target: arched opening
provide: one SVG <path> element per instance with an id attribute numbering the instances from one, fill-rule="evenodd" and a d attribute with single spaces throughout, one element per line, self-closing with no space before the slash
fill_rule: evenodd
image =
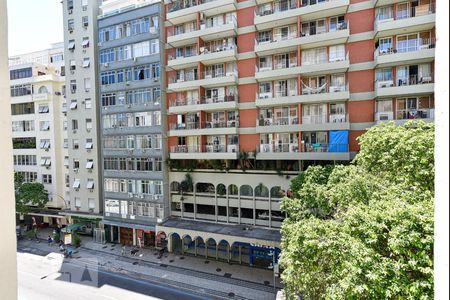
<path id="1" fill-rule="evenodd" d="M 216 190 L 216 192 L 218 200 L 218 210 L 217 212 L 218 216 L 222 217 L 226 217 L 227 213 L 227 206 L 228 206 L 225 200 L 226 198 L 226 186 L 223 184 L 218 184 Z"/>
<path id="2" fill-rule="evenodd" d="M 48 92 L 48 90 L 46 86 L 42 86 L 38 89 L 38 93 L 41 94 L 47 94 Z"/>
<path id="3" fill-rule="evenodd" d="M 249 185 L 244 185 L 240 187 L 240 196 L 243 197 L 253 197 L 253 188 Z"/>
<path id="4" fill-rule="evenodd" d="M 220 260 L 229 261 L 230 259 L 230 252 L 231 248 L 229 243 L 225 240 L 221 240 L 218 244 L 217 246 L 218 258 Z"/>
<path id="5" fill-rule="evenodd" d="M 181 253 L 182 251 L 182 244 L 180 236 L 176 233 L 171 233 L 170 237 L 172 246 L 172 252 L 177 253 Z"/>
<path id="6" fill-rule="evenodd" d="M 167 247 L 167 234 L 163 231 L 159 231 L 161 232 L 158 232 L 155 238 L 155 246 L 158 248 L 163 248 Z"/>
<path id="7" fill-rule="evenodd" d="M 199 236 L 194 239 L 196 247 L 195 255 L 201 256 L 205 256 L 205 243 L 202 237 Z"/>
<path id="8" fill-rule="evenodd" d="M 268 198 L 269 196 L 269 190 L 264 184 L 260 183 L 255 189 L 255 197 L 262 198 Z"/>
<path id="9" fill-rule="evenodd" d="M 140 80 L 144 80 L 145 78 L 144 74 L 144 70 L 140 70 L 138 74 L 139 81 Z"/>
<path id="10" fill-rule="evenodd" d="M 206 242 L 205 255 L 206 258 L 211 257 L 215 258 L 215 259 L 219 258 L 216 256 L 218 255 L 217 250 L 217 245 L 216 241 L 212 238 L 208 238 Z"/>
<path id="11" fill-rule="evenodd" d="M 171 182 L 170 187 L 170 192 L 173 194 L 179 194 L 180 192 L 180 183 L 176 181 L 172 181 L 174 182 Z"/>
<path id="12" fill-rule="evenodd" d="M 190 235 L 184 235 L 182 241 L 183 239 L 183 249 L 182 253 L 185 254 L 189 254 L 194 255 L 195 253 L 195 246 L 194 242 L 191 237 Z"/>
<path id="13" fill-rule="evenodd" d="M 281 200 L 286 194 L 285 190 L 284 190 L 279 186 L 274 186 L 273 188 L 272 186 L 270 193 L 272 201 L 273 200 Z"/>
<path id="14" fill-rule="evenodd" d="M 196 193 L 209 194 L 213 194 L 213 196 L 215 192 L 215 188 L 213 184 L 209 183 L 198 182 L 196 185 Z"/>

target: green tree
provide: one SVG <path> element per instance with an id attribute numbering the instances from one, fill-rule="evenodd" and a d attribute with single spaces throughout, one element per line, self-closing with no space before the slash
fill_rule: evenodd
<path id="1" fill-rule="evenodd" d="M 30 210 L 30 206 L 36 206 L 40 208 L 44 207 L 48 201 L 48 193 L 43 184 L 34 182 L 35 183 L 25 183 L 21 182 L 19 177 L 17 177 L 16 197 L 16 213 L 23 214 L 27 214 Z"/>
<path id="2" fill-rule="evenodd" d="M 301 294 L 307 299 L 433 299 L 433 217 L 434 183 L 434 125 L 422 122 L 409 122 L 400 127 L 392 123 L 382 124 L 372 128 L 359 138 L 360 150 L 350 166 L 315 166 L 308 169 L 292 181 L 293 199 L 283 198 L 282 208 L 288 215 L 282 226 L 281 263 L 284 270 L 282 277 L 285 284 L 285 292 L 290 300 Z"/>

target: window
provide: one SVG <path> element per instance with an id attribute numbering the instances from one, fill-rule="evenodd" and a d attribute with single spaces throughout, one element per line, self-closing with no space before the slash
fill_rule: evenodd
<path id="1" fill-rule="evenodd" d="M 12 124 L 12 131 L 15 132 L 21 132 L 34 131 L 35 129 L 34 124 L 34 120 L 30 120 L 26 121 L 13 121 Z"/>
<path id="2" fill-rule="evenodd" d="M 72 141 L 73 145 L 73 149 L 79 149 L 79 140 L 77 139 L 73 139 Z"/>
<path id="3" fill-rule="evenodd" d="M 89 37 L 83 37 L 82 43 L 82 47 L 84 48 L 88 48 L 89 46 Z"/>
<path id="4" fill-rule="evenodd" d="M 82 10 L 85 11 L 87 10 L 88 4 L 88 0 L 81 0 Z"/>
<path id="5" fill-rule="evenodd" d="M 91 191 L 94 187 L 94 180 L 92 179 L 88 179 L 87 182 L 86 188 L 89 189 L 91 189 Z"/>
<path id="6" fill-rule="evenodd" d="M 21 175 L 22 175 L 24 182 L 28 183 L 35 182 L 36 182 L 37 178 L 37 172 L 16 172 Z"/>
<path id="7" fill-rule="evenodd" d="M 90 78 L 84 78 L 84 86 L 85 92 L 89 92 L 91 88 L 91 82 Z"/>
<path id="8" fill-rule="evenodd" d="M 150 45 L 149 41 L 144 41 L 144 42 L 133 44 L 133 57 L 139 57 L 146 56 L 150 54 Z"/>
<path id="9" fill-rule="evenodd" d="M 82 26 L 86 28 L 86 26 L 87 28 L 89 24 L 88 17 L 88 16 L 83 16 L 82 19 Z"/>
<path id="10" fill-rule="evenodd" d="M 69 40 L 68 45 L 68 50 L 73 51 L 75 48 L 75 40 Z"/>
<path id="11" fill-rule="evenodd" d="M 95 209 L 95 199 L 93 198 L 88 198 L 88 208 L 92 210 Z"/>
<path id="12" fill-rule="evenodd" d="M 106 94 L 102 94 L 101 97 L 102 106 L 111 106 L 116 105 L 116 94 L 114 93 L 110 93 Z"/>
<path id="13" fill-rule="evenodd" d="M 42 183 L 45 184 L 51 184 L 52 182 L 52 175 L 50 174 L 42 174 Z"/>
<path id="14" fill-rule="evenodd" d="M 40 130 L 43 131 L 49 131 L 50 129 L 50 122 L 48 121 L 40 121 Z"/>
<path id="15" fill-rule="evenodd" d="M 78 125 L 78 120 L 76 119 L 72 119 L 72 130 L 78 130 L 79 126 Z"/>
<path id="16" fill-rule="evenodd" d="M 88 159 L 86 165 L 86 169 L 90 170 L 93 169 L 94 162 L 92 161 L 94 160 Z"/>
<path id="17" fill-rule="evenodd" d="M 24 68 L 10 71 L 10 80 L 20 79 L 25 78 L 29 78 L 33 76 L 32 73 L 32 69 L 31 67 L 29 68 Z"/>
<path id="18" fill-rule="evenodd" d="M 50 140 L 48 139 L 41 139 L 40 142 L 40 149 L 49 149 L 50 147 Z"/>
<path id="19" fill-rule="evenodd" d="M 78 159 L 74 159 L 73 162 L 73 168 L 74 170 L 78 170 L 80 166 L 80 163 Z"/>
<path id="20" fill-rule="evenodd" d="M 81 206 L 81 199 L 78 197 L 73 198 L 75 199 L 74 203 L 75 201 L 75 206 L 76 208 L 80 208 Z"/>
<path id="21" fill-rule="evenodd" d="M 150 41 L 150 52 L 153 54 L 159 53 L 159 41 L 158 39 L 154 39 Z"/>
<path id="22" fill-rule="evenodd" d="M 36 138 L 34 137 L 29 137 L 27 138 L 14 138 L 12 139 L 13 145 L 13 149 L 35 149 L 36 147 Z"/>
<path id="23" fill-rule="evenodd" d="M 376 112 L 393 112 L 392 99 L 386 99 L 384 100 L 380 100 L 376 102 Z"/>
<path id="24" fill-rule="evenodd" d="M 25 103 L 11 104 L 11 109 L 12 115 L 32 114 L 34 114 L 35 113 L 34 104 L 33 102 L 29 102 Z"/>
<path id="25" fill-rule="evenodd" d="M 71 80 L 70 83 L 70 89 L 72 94 L 76 93 L 77 87 L 76 80 Z"/>
<path id="26" fill-rule="evenodd" d="M 68 28 L 69 32 L 72 32 L 74 29 L 74 21 L 73 19 L 69 19 L 68 22 Z"/>
<path id="27" fill-rule="evenodd" d="M 392 79 L 392 69 L 390 68 L 386 68 L 382 69 L 377 69 L 376 72 L 376 81 L 382 82 L 385 81 L 391 81 Z"/>
<path id="28" fill-rule="evenodd" d="M 68 139 L 64 139 L 63 144 L 63 148 L 67 149 L 68 147 Z"/>
<path id="29" fill-rule="evenodd" d="M 86 119 L 86 130 L 88 131 L 92 130 L 92 119 Z"/>
<path id="30" fill-rule="evenodd" d="M 85 99 L 85 109 L 91 109 L 92 107 L 92 101 L 89 97 L 88 99 Z"/>
<path id="31" fill-rule="evenodd" d="M 14 155 L 13 157 L 14 165 L 21 166 L 37 165 L 36 159 L 36 155 Z"/>
<path id="32" fill-rule="evenodd" d="M 67 3 L 67 8 L 69 12 L 69 14 L 72 13 L 73 7 L 74 7 L 73 4 L 73 0 L 68 0 Z"/>
<path id="33" fill-rule="evenodd" d="M 333 62 L 345 60 L 345 45 L 338 45 L 336 46 L 330 46 L 329 51 L 329 62 Z"/>
<path id="34" fill-rule="evenodd" d="M 80 179 L 74 179 L 73 186 L 73 188 L 77 189 L 80 188 Z"/>
<path id="35" fill-rule="evenodd" d="M 88 68 L 90 65 L 90 58 L 84 58 L 83 61 L 83 68 Z"/>
<path id="36" fill-rule="evenodd" d="M 119 200 L 112 200 L 106 199 L 105 202 L 105 212 L 110 213 L 114 213 L 118 214 L 120 213 L 120 209 Z"/>
<path id="37" fill-rule="evenodd" d="M 50 62 L 53 63 L 61 61 L 65 60 L 64 59 L 64 55 L 62 54 L 55 54 L 50 57 Z M 62 74 L 61 76 L 63 76 Z"/>
<path id="38" fill-rule="evenodd" d="M 92 139 L 88 138 L 90 139 L 86 139 L 85 149 L 93 149 L 93 143 Z"/>
<path id="39" fill-rule="evenodd" d="M 11 98 L 12 97 L 16 97 L 28 95 L 31 95 L 33 91 L 31 84 L 25 84 L 21 85 L 15 85 L 10 87 Z"/>
<path id="40" fill-rule="evenodd" d="M 115 58 L 115 52 L 113 48 L 109 49 L 108 49 L 100 51 L 100 63 L 105 64 L 105 63 L 114 62 Z"/>
<path id="41" fill-rule="evenodd" d="M 43 166 L 47 167 L 51 166 L 51 158 L 49 157 L 41 157 L 40 165 Z"/>
<path id="42" fill-rule="evenodd" d="M 70 106 L 70 110 L 71 108 L 72 110 L 77 108 L 77 100 L 71 100 Z"/>
<path id="43" fill-rule="evenodd" d="M 76 69 L 76 61 L 74 60 L 70 60 L 70 69 L 71 71 L 75 71 Z"/>
<path id="44" fill-rule="evenodd" d="M 101 75 L 101 84 L 104 85 L 114 84 L 115 82 L 115 71 L 110 71 L 106 72 L 102 72 Z"/>

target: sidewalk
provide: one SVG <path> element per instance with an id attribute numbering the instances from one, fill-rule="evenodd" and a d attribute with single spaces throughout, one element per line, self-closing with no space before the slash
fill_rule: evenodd
<path id="1" fill-rule="evenodd" d="M 96 259 L 101 267 L 116 272 L 128 273 L 134 276 L 151 276 L 158 281 L 165 280 L 175 282 L 179 285 L 187 284 L 201 290 L 211 290 L 227 294 L 232 293 L 250 299 L 275 299 L 273 284 L 273 274 L 272 270 L 267 270 L 212 260 L 197 257 L 176 255 L 172 253 L 165 253 L 161 259 L 157 259 L 158 251 L 150 249 L 139 249 L 135 257 L 130 254 L 131 247 L 126 247 L 127 251 L 125 256 L 121 256 L 121 245 L 94 243 L 90 237 L 81 236 L 82 242 L 74 258 L 79 260 L 88 259 Z M 39 243 L 27 240 L 19 243 L 49 251 L 57 251 L 57 246 L 48 246 L 44 240 Z M 39 238 L 46 239 L 51 233 L 51 229 L 40 229 L 38 233 Z M 277 288 L 282 288 L 278 277 L 276 278 Z"/>

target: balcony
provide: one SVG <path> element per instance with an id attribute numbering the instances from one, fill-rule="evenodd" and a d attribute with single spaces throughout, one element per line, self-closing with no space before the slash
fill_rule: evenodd
<path id="1" fill-rule="evenodd" d="M 256 150 L 257 153 L 256 158 L 260 160 L 300 160 L 299 147 L 298 143 L 269 143 L 267 144 L 259 144 Z"/>
<path id="2" fill-rule="evenodd" d="M 179 145 L 177 146 L 172 146 L 170 149 L 170 159 L 202 159 L 206 160 L 211 159 L 238 159 L 239 147 L 238 145 L 196 145 L 192 146 L 184 145 Z M 198 154 L 201 153 L 201 155 Z"/>
<path id="3" fill-rule="evenodd" d="M 294 1 L 287 5 L 275 5 L 270 9 L 257 11 L 255 12 L 254 23 L 258 31 L 259 30 L 263 30 L 296 22 L 299 15 L 302 21 L 308 21 L 337 15 L 346 14 L 350 0 L 323 0 L 313 4 L 305 3 L 305 5 L 298 7 Z M 260 0 L 256 0 L 257 4 L 267 3 L 270 1 Z"/>
<path id="4" fill-rule="evenodd" d="M 434 93 L 434 82 L 432 74 L 428 74 L 419 78 L 417 75 L 412 75 L 407 78 L 401 79 L 397 79 L 395 83 L 393 80 L 385 81 L 375 81 L 375 97 L 393 97 L 406 96 L 419 95 L 430 94 Z"/>
<path id="5" fill-rule="evenodd" d="M 319 143 L 313 144 L 303 143 L 301 149 L 302 150 L 301 155 L 301 159 L 306 160 L 350 160 L 349 144 L 337 144 Z"/>
<path id="6" fill-rule="evenodd" d="M 398 65 L 409 64 L 415 64 L 426 63 L 434 61 L 435 57 L 435 38 L 427 38 L 425 39 L 418 39 L 414 41 L 409 41 L 407 46 L 403 47 L 384 49 L 382 50 L 378 48 L 376 49 L 374 54 L 375 62 L 375 67 L 390 67 Z"/>
<path id="7" fill-rule="evenodd" d="M 168 88 L 170 91 L 177 92 L 197 89 L 200 87 L 211 88 L 229 85 L 237 85 L 238 78 L 237 72 L 217 73 L 211 72 L 202 73 L 200 77 L 194 74 L 190 74 L 182 78 L 171 77 L 169 80 Z"/>
<path id="8" fill-rule="evenodd" d="M 289 34 L 285 36 L 275 35 L 269 39 L 259 40 L 255 39 L 255 51 L 259 56 L 275 54 L 281 51 L 296 51 L 300 45 L 302 49 L 308 49 L 328 46 L 346 43 L 349 37 L 349 21 L 340 24 L 335 30 L 312 34 L 308 32 L 300 33 L 300 36 Z"/>
<path id="9" fill-rule="evenodd" d="M 430 30 L 435 27 L 436 18 L 435 11 L 435 4 L 424 4 L 410 8 L 410 10 L 405 10 L 397 11 L 395 15 L 392 11 L 387 15 L 377 16 L 374 25 L 374 31 L 376 35 L 375 37 L 384 37 L 396 35 L 400 32 L 404 34 Z"/>
<path id="10" fill-rule="evenodd" d="M 289 58 L 289 63 L 285 63 L 287 62 L 272 64 L 272 63 L 262 66 L 255 66 L 255 80 L 259 81 L 278 80 L 290 78 L 298 76 L 300 69 L 297 65 L 297 56 Z"/>
<path id="11" fill-rule="evenodd" d="M 220 14 L 231 12 L 236 10 L 236 0 L 195 0 L 191 1 L 175 1 L 170 4 L 168 8 L 168 12 L 165 19 L 174 25 L 196 20 L 197 13 L 203 13 L 206 17 L 215 15 Z"/>
<path id="12" fill-rule="evenodd" d="M 330 114 L 329 116 L 325 115 L 306 115 L 302 116 L 302 119 L 300 127 L 300 131 L 318 131 L 341 130 L 349 130 L 350 128 L 349 118 L 348 114 L 342 113 L 344 114 Z"/>
<path id="13" fill-rule="evenodd" d="M 213 120 L 211 121 L 207 121 L 200 124 L 200 122 L 190 122 L 178 124 L 171 124 L 169 134 L 169 136 L 187 136 L 210 135 L 224 135 L 231 134 L 229 135 L 237 134 L 238 132 L 239 123 L 234 120 L 225 121 Z"/>
<path id="14" fill-rule="evenodd" d="M 218 26 L 210 26 L 205 23 L 200 23 L 200 29 L 188 32 L 186 32 L 183 30 L 176 32 L 174 28 L 170 28 L 167 32 L 167 42 L 170 46 L 175 47 L 179 47 L 187 45 L 195 44 L 200 36 L 203 41 L 217 40 L 234 36 L 236 36 L 237 32 L 237 22 L 234 16 L 232 18 L 226 21 L 226 23 Z M 221 0 L 214 0 L 219 1 Z"/>
<path id="15" fill-rule="evenodd" d="M 286 116 L 288 117 L 272 118 L 264 118 L 262 117 L 256 121 L 256 133 L 272 133 L 295 132 L 299 132 L 298 117 L 296 116 Z"/>
<path id="16" fill-rule="evenodd" d="M 199 62 L 205 65 L 218 64 L 231 61 L 236 61 L 237 57 L 237 47 L 232 44 L 228 45 L 221 46 L 211 47 L 213 46 L 201 47 L 197 52 L 183 56 L 173 57 L 169 55 L 168 60 L 168 65 L 171 69 L 178 70 L 197 66 Z"/>
<path id="17" fill-rule="evenodd" d="M 391 112 L 379 112 L 375 113 L 375 122 L 378 124 L 382 122 L 386 122 L 390 121 L 395 120 L 396 123 L 400 125 L 410 120 L 422 120 L 426 122 L 434 122 L 434 108 L 427 109 L 420 109 L 416 110 L 412 109 L 408 110 L 397 110 L 396 114 L 394 119 L 394 112 L 390 111 Z"/>
<path id="18" fill-rule="evenodd" d="M 202 97 L 199 99 L 178 99 L 170 102 L 170 105 L 168 113 L 171 114 L 181 114 L 187 112 L 191 112 L 216 110 L 233 110 L 237 109 L 238 105 L 238 95 L 227 95 L 220 97 Z"/>
<path id="19" fill-rule="evenodd" d="M 327 75 L 337 73 L 343 73 L 348 71 L 350 64 L 348 51 L 345 56 L 333 58 L 333 59 L 330 58 L 326 60 L 317 60 L 314 62 L 302 62 L 302 65 L 300 67 L 300 74 L 308 76 L 323 75 Z"/>

